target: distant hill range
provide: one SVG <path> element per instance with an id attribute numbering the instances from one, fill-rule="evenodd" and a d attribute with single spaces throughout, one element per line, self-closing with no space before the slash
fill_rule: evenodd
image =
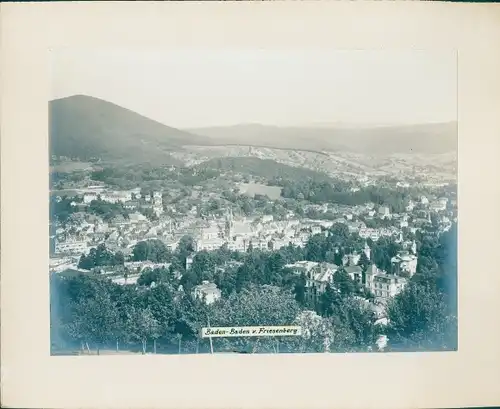
<path id="1" fill-rule="evenodd" d="M 70 97 L 54 100 L 49 103 L 50 149 L 52 155 L 74 157 L 85 160 L 95 157 L 105 160 L 139 163 L 144 162 L 167 164 L 180 164 L 178 160 L 170 156 L 169 152 L 182 150 L 184 145 L 205 145 L 211 143 L 207 138 L 172 128 L 127 109 L 100 99 L 83 95 L 76 95 Z"/>
<path id="2" fill-rule="evenodd" d="M 373 154 L 412 153 L 443 153 L 457 150 L 457 123 L 450 123 L 387 127 L 359 128 L 337 126 L 327 127 L 277 127 L 254 124 L 182 130 L 170 127 L 132 111 L 101 99 L 83 95 L 77 95 L 49 102 L 50 150 L 52 155 L 78 158 L 84 161 L 93 158 L 99 158 L 105 161 L 181 165 L 179 160 L 171 156 L 171 153 L 189 149 L 189 146 L 239 145 L 314 151 L 348 151 Z"/>
<path id="3" fill-rule="evenodd" d="M 437 154 L 457 151 L 457 122 L 439 123 L 415 125 L 364 127 L 343 126 L 321 127 L 280 127 L 255 124 L 248 124 L 231 126 L 190 129 L 189 132 L 210 138 L 212 143 L 218 145 L 249 145 L 276 148 L 321 151 L 346 151 L 367 154 L 391 154 L 404 153 Z"/>

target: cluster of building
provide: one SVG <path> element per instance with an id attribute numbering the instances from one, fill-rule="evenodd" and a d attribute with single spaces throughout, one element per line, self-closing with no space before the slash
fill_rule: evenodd
<path id="1" fill-rule="evenodd" d="M 151 194 L 141 194 L 141 189 L 138 188 L 130 190 L 120 191 L 106 190 L 102 187 L 85 189 L 87 190 L 82 194 L 83 204 L 86 205 L 98 200 L 109 203 L 121 203 L 125 209 L 138 211 L 148 209 L 152 210 L 157 216 L 161 215 L 164 211 L 163 206 L 162 196 L 161 192 L 156 191 Z"/>
<path id="2" fill-rule="evenodd" d="M 342 266 L 338 266 L 332 263 L 322 263 L 310 261 L 299 261 L 295 263 L 284 266 L 291 270 L 294 274 L 301 275 L 306 278 L 306 294 L 310 299 L 314 299 L 326 291 L 327 285 L 335 289 L 334 280 L 334 274 L 340 269 L 347 273 L 352 280 L 362 285 L 372 293 L 377 301 L 383 303 L 403 290 L 409 279 L 416 273 L 417 265 L 416 245 L 413 241 L 411 251 L 403 251 L 391 259 L 391 270 L 393 271 L 388 272 L 378 269 L 374 263 L 370 264 L 366 270 L 358 265 L 361 258 L 361 254 L 355 253 L 345 255 L 342 260 Z M 369 246 L 366 243 L 363 252 L 370 262 L 371 251 Z"/>
<path id="3" fill-rule="evenodd" d="M 223 220 L 212 220 L 200 227 L 199 233 L 195 235 L 195 251 L 212 250 L 225 246 L 232 251 L 246 251 L 250 248 L 265 250 L 277 250 L 290 244 L 297 246 L 304 246 L 312 235 L 321 233 L 324 229 L 331 226 L 333 222 L 291 219 L 283 221 L 274 221 L 273 216 L 268 215 L 260 218 L 246 218 L 234 219 L 230 209 Z"/>
<path id="4" fill-rule="evenodd" d="M 331 263 L 318 263 L 310 261 L 302 261 L 285 266 L 297 274 L 305 274 L 308 297 L 315 297 L 325 291 L 327 285 L 332 285 L 335 272 L 342 269 L 354 280 L 367 288 L 380 301 L 386 301 L 401 291 L 417 269 L 416 243 L 403 239 L 408 232 L 414 233 L 432 222 L 431 217 L 433 213 L 441 231 L 446 231 L 456 219 L 456 203 L 441 197 L 430 198 L 423 196 L 416 202 L 409 201 L 404 213 L 392 213 L 388 206 L 377 206 L 372 203 L 357 206 L 317 205 L 310 204 L 305 207 L 321 213 L 337 213 L 333 218 L 315 219 L 298 217 L 290 210 L 284 220 L 275 220 L 272 215 L 261 215 L 253 217 L 235 217 L 229 207 L 225 215 L 221 217 L 211 216 L 200 218 L 195 205 L 183 214 L 165 213 L 161 191 L 142 196 L 141 189 L 122 191 L 107 190 L 102 186 L 87 188 L 82 194 L 82 203 L 74 204 L 82 207 L 81 211 L 73 214 L 64 227 L 58 226 L 52 236 L 55 244 L 49 267 L 51 272 L 59 272 L 69 268 L 76 269 L 81 255 L 104 243 L 109 250 L 122 252 L 127 260 L 137 242 L 154 239 L 162 241 L 168 250 L 175 251 L 182 236 L 192 236 L 195 252 L 216 250 L 224 246 L 233 251 L 244 252 L 250 248 L 273 251 L 290 245 L 304 247 L 312 235 L 327 234 L 328 228 L 337 223 L 345 224 L 349 232 L 374 243 L 383 237 L 391 237 L 401 244 L 404 250 L 391 259 L 391 271 L 381 271 L 372 263 L 366 271 L 359 266 L 361 253 L 344 255 L 341 267 Z M 84 208 L 96 200 L 112 203 L 121 203 L 130 213 L 128 217 L 118 216 L 106 223 L 100 217 L 86 213 Z M 122 275 L 113 276 L 113 281 L 123 284 L 134 284 L 144 268 L 155 268 L 152 262 L 139 262 L 133 265 L 126 260 L 125 265 L 126 277 Z M 220 290 L 212 283 L 204 282 L 195 288 L 193 295 L 212 303 L 221 297 Z M 366 227 L 370 220 L 384 220 L 383 227 Z M 152 210 L 156 217 L 153 221 L 145 216 L 145 209 Z M 362 252 L 371 260 L 370 248 L 367 242 Z"/>
<path id="5" fill-rule="evenodd" d="M 430 199 L 423 195 L 417 203 L 410 201 L 406 207 L 406 212 L 400 214 L 392 213 L 387 206 L 376 206 L 372 203 L 352 207 L 327 204 L 304 206 L 305 210 L 312 208 L 322 213 L 337 213 L 339 217 L 320 220 L 310 220 L 306 218 L 298 218 L 291 210 L 284 221 L 275 221 L 271 215 L 261 216 L 259 220 L 251 217 L 235 219 L 230 211 L 223 219 L 202 219 L 197 216 L 196 205 L 185 214 L 165 215 L 161 191 L 142 196 L 140 188 L 124 191 L 115 191 L 107 190 L 102 186 L 91 186 L 82 192 L 83 203 L 74 205 L 82 206 L 82 213 L 76 219 L 72 227 L 78 231 L 69 234 L 68 229 L 62 234 L 56 234 L 56 254 L 80 254 L 100 242 L 125 248 L 132 246 L 138 241 L 150 238 L 159 238 L 165 241 L 168 247 L 174 249 L 176 241 L 181 235 L 188 234 L 195 238 L 196 251 L 217 249 L 224 245 L 235 251 L 245 251 L 250 247 L 266 250 L 276 250 L 290 244 L 298 246 L 304 245 L 311 235 L 317 234 L 336 223 L 346 223 L 350 233 L 358 233 L 361 238 L 376 241 L 381 237 L 397 237 L 401 239 L 405 229 L 413 233 L 431 222 L 431 214 L 436 213 L 441 230 L 445 231 L 450 228 L 457 214 L 450 208 L 447 198 L 439 197 Z M 91 222 L 85 213 L 85 207 L 96 200 L 112 203 L 121 203 L 130 213 L 127 219 L 119 215 L 108 224 L 94 218 Z M 389 220 L 388 227 L 372 228 L 367 227 L 366 222 L 376 219 Z M 152 211 L 160 219 L 154 222 L 147 219 L 146 210 Z M 412 213 L 417 206 L 418 214 Z"/>

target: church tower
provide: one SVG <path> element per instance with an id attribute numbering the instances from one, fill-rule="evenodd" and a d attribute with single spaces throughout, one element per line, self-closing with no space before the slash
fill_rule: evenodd
<path id="1" fill-rule="evenodd" d="M 226 237 L 226 238 L 230 239 L 233 235 L 233 231 L 234 225 L 232 209 L 229 209 L 226 213 L 225 233 Z"/>
<path id="2" fill-rule="evenodd" d="M 153 209 L 156 215 L 158 216 L 162 214 L 163 213 L 163 209 L 162 196 L 161 192 L 155 191 L 153 194 Z"/>
<path id="3" fill-rule="evenodd" d="M 364 253 L 369 261 L 370 259 L 371 261 L 371 250 L 367 243 L 368 242 L 365 242 Z"/>
<path id="4" fill-rule="evenodd" d="M 403 241 L 403 234 L 404 233 L 400 232 L 398 238 L 396 239 L 396 243 L 402 243 Z"/>

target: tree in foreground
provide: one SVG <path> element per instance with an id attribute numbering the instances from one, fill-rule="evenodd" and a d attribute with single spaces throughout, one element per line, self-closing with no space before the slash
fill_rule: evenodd
<path id="1" fill-rule="evenodd" d="M 356 351 L 365 351 L 372 347 L 374 344 L 378 335 L 377 329 L 375 325 L 376 319 L 375 315 L 368 302 L 357 297 L 349 297 L 340 303 L 335 310 L 334 317 L 349 329 L 352 333 L 354 341 L 351 345 L 351 348 Z"/>
<path id="2" fill-rule="evenodd" d="M 238 294 L 233 293 L 227 300 L 223 300 L 213 305 L 209 312 L 212 326 L 288 326 L 293 324 L 300 311 L 300 307 L 291 291 L 286 291 L 277 287 L 264 285 L 266 286 L 252 286 L 243 290 Z M 260 338 L 242 337 L 238 338 L 217 339 L 217 343 L 224 348 L 232 348 L 242 351 L 274 350 L 277 340 L 286 345 L 287 337 L 264 337 Z"/>
<path id="3" fill-rule="evenodd" d="M 313 311 L 305 310 L 296 319 L 295 324 L 300 326 L 302 330 L 301 337 L 295 340 L 296 349 L 301 352 L 337 352 L 346 350 L 355 341 L 353 332 L 348 329 L 342 322 L 335 322 L 332 317 L 322 317 Z"/>
<path id="4" fill-rule="evenodd" d="M 107 342 L 114 338 L 119 331 L 120 326 L 116 306 L 109 296 L 109 294 L 98 294 L 92 298 L 84 298 L 78 301 L 73 307 L 73 320 L 67 325 L 68 331 L 72 337 L 79 340 L 86 345 L 88 350 L 90 350 L 88 342 L 95 343 L 98 356 L 102 346 Z"/>
<path id="5" fill-rule="evenodd" d="M 130 332 L 131 338 L 140 341 L 142 345 L 142 353 L 146 355 L 147 349 L 147 343 L 148 339 L 156 340 L 159 336 L 160 327 L 158 322 L 154 317 L 150 308 L 138 308 L 132 307 L 128 315 L 129 323 L 127 326 Z M 156 341 L 155 343 L 155 350 L 156 348 Z"/>
<path id="6" fill-rule="evenodd" d="M 387 332 L 391 348 L 399 350 L 456 350 L 456 317 L 448 313 L 446 299 L 443 294 L 429 286 L 411 283 L 404 291 L 396 296 L 390 303 L 387 310 L 389 322 Z"/>

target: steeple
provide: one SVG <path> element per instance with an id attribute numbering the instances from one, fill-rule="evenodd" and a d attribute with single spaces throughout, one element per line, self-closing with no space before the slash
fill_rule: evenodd
<path id="1" fill-rule="evenodd" d="M 416 255 L 417 253 L 417 248 L 415 240 L 413 240 L 411 250 L 412 253 Z"/>
<path id="2" fill-rule="evenodd" d="M 153 196 L 153 209 L 157 216 L 161 215 L 163 212 L 163 207 L 162 196 L 161 192 L 155 191 L 152 196 Z"/>
<path id="3" fill-rule="evenodd" d="M 396 242 L 399 243 L 401 243 L 403 240 L 403 234 L 404 233 L 400 232 L 398 238 Z"/>
<path id="4" fill-rule="evenodd" d="M 232 209 L 228 209 L 228 210 L 226 213 L 225 233 L 227 238 L 228 238 L 232 237 L 233 229 L 234 224 L 233 219 Z"/>
<path id="5" fill-rule="evenodd" d="M 233 215 L 232 210 L 230 207 L 226 212 L 226 221 L 227 223 L 232 225 L 233 223 Z"/>
<path id="6" fill-rule="evenodd" d="M 365 242 L 364 251 L 363 249 L 365 256 L 366 254 L 367 259 L 370 260 L 371 254 L 371 250 L 366 241 Z"/>

